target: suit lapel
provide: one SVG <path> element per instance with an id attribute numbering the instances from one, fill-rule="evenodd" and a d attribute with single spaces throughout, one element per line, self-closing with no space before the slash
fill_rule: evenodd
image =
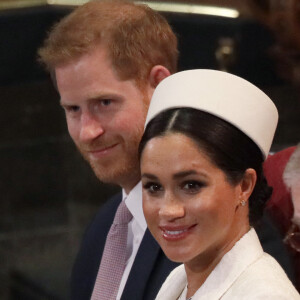
<path id="1" fill-rule="evenodd" d="M 132 268 L 130 273 L 124 290 L 122 295 L 121 300 L 136 299 L 143 299 L 144 292 L 153 268 L 160 251 L 160 247 L 159 246 L 150 233 L 147 228 L 141 244 L 138 251 Z"/>

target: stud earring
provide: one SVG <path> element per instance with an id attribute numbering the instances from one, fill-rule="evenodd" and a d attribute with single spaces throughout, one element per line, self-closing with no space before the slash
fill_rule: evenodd
<path id="1" fill-rule="evenodd" d="M 243 200 L 240 202 L 241 206 L 245 206 L 247 201 Z"/>

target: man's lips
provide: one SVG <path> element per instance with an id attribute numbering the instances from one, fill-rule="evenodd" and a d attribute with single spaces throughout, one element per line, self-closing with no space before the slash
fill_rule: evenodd
<path id="1" fill-rule="evenodd" d="M 196 225 L 197 224 L 192 224 L 194 225 L 182 226 L 159 226 L 160 230 L 161 229 L 163 237 L 167 240 L 170 241 L 176 241 L 184 238 L 192 232 Z"/>
<path id="2" fill-rule="evenodd" d="M 118 145 L 118 143 L 114 144 L 113 144 L 109 146 L 102 147 L 98 149 L 89 150 L 87 151 L 91 156 L 96 158 L 106 155 Z"/>

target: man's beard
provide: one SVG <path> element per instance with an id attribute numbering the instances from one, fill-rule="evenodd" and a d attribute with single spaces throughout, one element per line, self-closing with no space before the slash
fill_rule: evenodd
<path id="1" fill-rule="evenodd" d="M 85 159 L 91 166 L 95 174 L 100 181 L 107 183 L 116 184 L 123 187 L 129 183 L 130 185 L 135 184 L 140 180 L 140 168 L 138 154 L 138 147 L 144 131 L 144 125 L 149 105 L 150 100 L 146 92 L 144 92 L 142 101 L 143 105 L 143 117 L 141 122 L 136 122 L 136 127 L 125 138 L 121 135 L 114 136 L 108 140 L 107 138 L 101 137 L 88 145 L 77 145 L 77 147 Z M 93 149 L 102 149 L 113 145 L 118 143 L 117 147 L 121 147 L 115 155 L 106 160 L 92 160 L 89 156 L 87 152 Z"/>
<path id="2" fill-rule="evenodd" d="M 143 133 L 143 127 L 135 129 L 129 137 L 124 141 L 123 137 L 119 136 L 113 138 L 108 141 L 103 141 L 103 137 L 99 137 L 99 141 L 95 141 L 87 146 L 77 145 L 77 147 L 83 156 L 88 162 L 91 166 L 95 174 L 99 180 L 105 183 L 117 184 L 123 186 L 123 183 L 126 182 L 132 178 L 137 178 L 137 182 L 139 179 L 139 173 L 140 175 L 138 156 L 138 148 L 141 137 Z M 117 143 L 118 145 L 115 147 L 120 147 L 115 155 L 111 155 L 108 159 L 101 159 L 95 160 L 90 158 L 87 152 L 94 149 L 102 149 L 106 147 L 110 146 Z"/>

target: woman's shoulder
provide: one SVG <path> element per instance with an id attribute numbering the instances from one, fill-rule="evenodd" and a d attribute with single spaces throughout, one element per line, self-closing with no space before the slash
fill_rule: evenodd
<path id="1" fill-rule="evenodd" d="M 296 300 L 300 300 L 300 296 L 299 294 L 279 264 L 273 257 L 266 253 L 265 253 L 246 269 L 233 284 L 221 300 L 234 299 L 259 299 L 266 300 L 264 299 Z"/>

